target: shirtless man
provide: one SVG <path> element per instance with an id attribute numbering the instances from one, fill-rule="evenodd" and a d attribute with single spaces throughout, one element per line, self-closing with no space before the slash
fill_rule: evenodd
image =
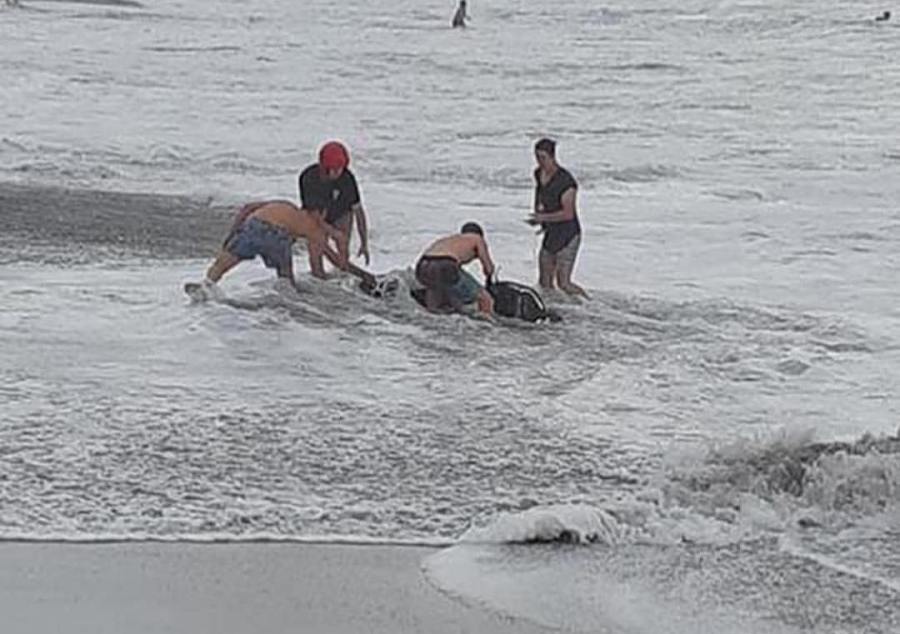
<path id="1" fill-rule="evenodd" d="M 346 264 L 326 242 L 326 229 L 321 215 L 298 207 L 291 202 L 278 200 L 252 203 L 244 206 L 239 213 L 219 253 L 207 272 L 200 288 L 215 293 L 216 283 L 239 262 L 261 256 L 266 266 L 275 269 L 279 278 L 286 278 L 294 284 L 292 246 L 295 239 L 303 238 L 307 239 L 311 273 L 320 279 L 325 277 L 322 261 L 323 253 L 336 267 L 345 268 Z"/>
<path id="2" fill-rule="evenodd" d="M 436 241 L 428 247 L 417 263 L 415 271 L 416 280 L 426 288 L 425 298 L 426 308 L 432 312 L 438 312 L 442 306 L 449 304 L 455 311 L 460 311 L 463 305 L 477 300 L 479 311 L 490 317 L 493 312 L 493 300 L 490 295 L 462 266 L 477 258 L 481 263 L 485 278 L 489 280 L 493 276 L 495 268 L 488 251 L 482 228 L 477 223 L 469 222 L 462 226 L 460 233 L 447 236 Z"/>

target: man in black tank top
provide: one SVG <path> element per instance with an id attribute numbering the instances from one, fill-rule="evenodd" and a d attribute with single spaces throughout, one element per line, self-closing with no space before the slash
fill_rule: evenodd
<path id="1" fill-rule="evenodd" d="M 532 225 L 540 225 L 544 236 L 539 257 L 539 282 L 542 288 L 552 289 L 556 285 L 567 294 L 588 297 L 585 290 L 571 280 L 581 240 L 581 228 L 576 208 L 577 183 L 571 173 L 557 164 L 555 152 L 556 144 L 551 139 L 543 138 L 535 144 L 535 156 L 539 167 L 534 171 L 535 185 L 534 212 L 525 221 Z"/>

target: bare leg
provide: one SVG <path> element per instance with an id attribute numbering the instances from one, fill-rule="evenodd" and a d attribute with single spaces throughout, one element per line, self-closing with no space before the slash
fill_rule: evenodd
<path id="1" fill-rule="evenodd" d="M 558 287 L 569 295 L 580 296 L 589 299 L 589 297 L 585 290 L 570 279 L 574 269 L 575 259 L 570 259 L 560 258 L 556 273 Z"/>
<path id="2" fill-rule="evenodd" d="M 331 239 L 334 245 L 340 260 L 343 262 L 349 262 L 349 252 L 351 233 L 353 225 L 353 214 L 349 213 L 333 225 L 332 224 L 333 231 L 331 235 Z"/>
<path id="3" fill-rule="evenodd" d="M 335 244 L 339 259 L 343 262 L 349 262 L 349 251 L 350 233 L 341 234 L 341 237 L 335 240 Z"/>
<path id="4" fill-rule="evenodd" d="M 556 256 L 541 248 L 539 256 L 539 285 L 545 289 L 554 289 L 554 279 L 557 269 L 557 260 Z"/>
<path id="5" fill-rule="evenodd" d="M 563 281 L 559 281 L 559 288 L 565 292 L 570 295 L 582 297 L 586 299 L 590 299 L 589 295 L 586 292 L 581 286 L 571 281 L 564 283 Z"/>
<path id="6" fill-rule="evenodd" d="M 337 252 L 338 258 L 345 262 L 349 262 L 349 233 L 345 234 L 342 233 L 338 235 L 330 234 L 326 240 L 335 246 Z M 322 279 L 327 279 L 324 267 L 323 251 L 319 249 L 314 250 L 310 248 L 309 252 L 310 268 L 313 276 Z"/>
<path id="7" fill-rule="evenodd" d="M 493 308 L 494 302 L 491 296 L 485 289 L 480 290 L 477 298 L 479 310 L 488 316 L 493 316 Z"/>
<path id="8" fill-rule="evenodd" d="M 207 270 L 206 277 L 213 282 L 218 282 L 222 277 L 226 273 L 240 262 L 239 258 L 233 255 L 229 252 L 225 250 L 221 250 L 214 261 Z"/>
<path id="9" fill-rule="evenodd" d="M 314 243 L 308 243 L 308 252 L 310 271 L 313 276 L 319 279 L 327 279 L 324 272 L 323 255 L 322 247 L 317 247 Z"/>

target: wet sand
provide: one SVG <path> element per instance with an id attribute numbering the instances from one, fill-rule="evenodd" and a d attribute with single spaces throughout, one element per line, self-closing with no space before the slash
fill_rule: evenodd
<path id="1" fill-rule="evenodd" d="M 369 633 L 378 634 L 429 633 L 536 634 L 547 630 L 461 603 L 440 593 L 424 579 L 419 565 L 433 550 L 429 548 L 394 546 L 255 543 L 171 543 L 149 542 L 102 543 L 0 542 L 0 611 L 8 634 L 133 634 L 180 633 L 200 634 Z"/>
<path id="2" fill-rule="evenodd" d="M 105 256 L 125 255 L 158 258 L 179 258 L 212 257 L 225 235 L 236 208 L 211 205 L 184 197 L 0 184 L 0 217 L 3 221 L 3 230 L 0 234 L 0 247 L 4 252 L 3 260 L 43 261 L 41 247 L 56 252 L 63 248 L 75 256 L 78 247 L 103 249 Z"/>

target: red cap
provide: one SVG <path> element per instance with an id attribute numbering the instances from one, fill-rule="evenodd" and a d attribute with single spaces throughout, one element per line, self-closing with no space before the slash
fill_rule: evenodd
<path id="1" fill-rule="evenodd" d="M 350 161 L 349 153 L 345 146 L 339 142 L 335 141 L 329 141 L 322 146 L 319 153 L 319 164 L 321 168 L 326 170 L 347 168 Z"/>

